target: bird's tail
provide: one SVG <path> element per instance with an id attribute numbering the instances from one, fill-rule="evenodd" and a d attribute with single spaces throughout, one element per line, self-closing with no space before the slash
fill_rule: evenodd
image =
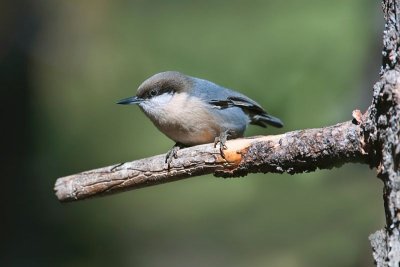
<path id="1" fill-rule="evenodd" d="M 275 117 L 268 114 L 263 114 L 261 115 L 256 115 L 252 118 L 253 122 L 253 124 L 256 124 L 262 126 L 259 124 L 263 124 L 265 123 L 275 127 L 279 128 L 283 127 L 283 122 L 279 119 Z M 264 126 L 265 128 L 265 125 Z"/>

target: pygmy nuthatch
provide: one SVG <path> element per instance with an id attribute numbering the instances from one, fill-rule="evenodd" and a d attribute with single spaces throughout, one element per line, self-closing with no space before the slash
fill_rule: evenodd
<path id="1" fill-rule="evenodd" d="M 157 128 L 176 143 L 174 147 L 167 155 L 167 161 L 171 162 L 172 156 L 176 157 L 177 150 L 182 146 L 188 146 L 216 142 L 220 142 L 221 153 L 225 146 L 225 140 L 242 137 L 249 123 L 263 127 L 267 124 L 277 127 L 283 127 L 281 120 L 270 115 L 256 102 L 242 94 L 202 79 L 191 77 L 175 71 L 168 71 L 156 74 L 146 80 L 139 86 L 136 96 L 120 100 L 117 104 L 138 104 L 142 111 L 147 115 Z"/>

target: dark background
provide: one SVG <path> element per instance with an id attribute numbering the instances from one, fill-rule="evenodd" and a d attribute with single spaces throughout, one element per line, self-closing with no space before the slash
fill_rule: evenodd
<path id="1" fill-rule="evenodd" d="M 207 79 L 242 92 L 255 99 L 271 113 L 286 122 L 283 130 L 250 127 L 246 135 L 275 134 L 297 129 L 324 126 L 351 119 L 351 111 L 356 108 L 364 111 L 370 103 L 373 82 L 378 79 L 383 18 L 377 1 L 347 0 L 325 1 L 302 0 L 276 1 L 157 1 L 74 1 L 21 1 L 1 1 L 0 6 L 0 84 L 3 94 L 1 101 L 2 133 L 2 194 L 0 266 L 304 266 L 373 266 L 368 235 L 383 226 L 384 218 L 380 184 L 373 171 L 362 165 L 347 165 L 342 168 L 292 176 L 284 175 L 259 174 L 237 179 L 222 179 L 206 176 L 77 203 L 59 204 L 54 195 L 53 186 L 56 178 L 81 171 L 167 152 L 173 143 L 156 130 L 149 120 L 135 107 L 122 107 L 114 104 L 117 100 L 134 94 L 137 87 L 144 79 L 159 71 L 172 70 Z"/>

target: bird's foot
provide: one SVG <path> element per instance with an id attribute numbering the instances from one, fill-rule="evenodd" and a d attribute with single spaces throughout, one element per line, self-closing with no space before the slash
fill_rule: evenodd
<path id="1" fill-rule="evenodd" d="M 167 153 L 166 155 L 165 162 L 166 164 L 167 162 L 168 166 L 170 165 L 174 157 L 176 160 L 177 156 L 177 152 L 185 146 L 180 143 L 176 143 Z"/>
<path id="2" fill-rule="evenodd" d="M 221 155 L 225 160 L 225 156 L 223 150 L 225 150 L 229 148 L 226 146 L 226 142 L 230 136 L 231 136 L 232 132 L 231 130 L 224 130 L 226 131 L 222 131 L 219 136 L 215 137 L 214 144 L 214 148 L 216 148 L 219 142 L 220 153 Z"/>

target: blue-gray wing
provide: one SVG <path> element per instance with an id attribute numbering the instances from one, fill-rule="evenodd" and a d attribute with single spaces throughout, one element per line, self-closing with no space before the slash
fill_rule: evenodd
<path id="1" fill-rule="evenodd" d="M 250 123 L 264 127 L 268 124 L 277 127 L 283 127 L 283 124 L 281 120 L 268 114 L 257 102 L 251 99 L 244 95 L 234 91 L 217 85 L 211 82 L 204 80 L 196 79 L 196 90 L 195 94 L 205 100 L 211 105 L 215 106 L 216 108 L 225 109 L 233 107 L 237 107 L 241 109 L 248 115 L 250 119 Z"/>
<path id="2" fill-rule="evenodd" d="M 266 123 L 267 124 L 280 128 L 284 126 L 281 120 L 275 117 L 270 115 L 260 106 L 257 103 L 246 97 L 234 96 L 230 96 L 225 99 L 213 100 L 209 101 L 209 104 L 216 106 L 223 109 L 231 107 L 238 107 L 242 109 L 249 117 L 251 121 L 250 123 L 256 125 L 263 127 L 266 127 Z"/>

